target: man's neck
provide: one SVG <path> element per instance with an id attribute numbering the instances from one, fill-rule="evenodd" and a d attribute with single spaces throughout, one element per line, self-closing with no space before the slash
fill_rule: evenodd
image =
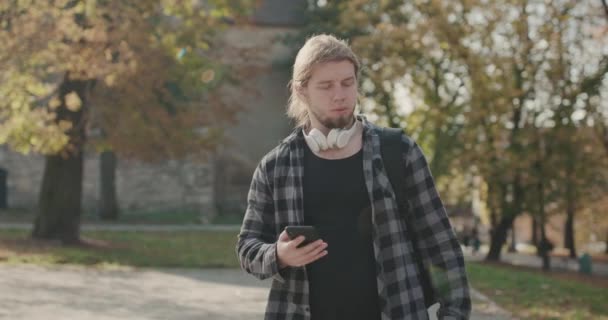
<path id="1" fill-rule="evenodd" d="M 308 134 L 313 128 L 314 128 L 320 131 L 327 137 L 328 133 L 333 129 L 325 126 L 321 123 L 320 122 L 315 120 L 316 119 L 311 119 L 308 128 L 305 129 Z M 342 129 L 349 129 L 355 124 L 356 120 L 357 119 L 353 116 L 350 123 L 346 126 L 343 128 L 339 128 Z"/>
<path id="2" fill-rule="evenodd" d="M 315 153 L 318 157 L 331 160 L 341 159 L 349 157 L 355 154 L 361 150 L 362 146 L 363 125 L 358 125 L 354 134 L 347 144 L 344 148 L 337 149 L 331 148 L 323 151 L 323 150 Z"/>

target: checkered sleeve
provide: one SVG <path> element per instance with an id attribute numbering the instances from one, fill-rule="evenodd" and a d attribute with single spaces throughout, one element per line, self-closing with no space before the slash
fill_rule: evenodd
<path id="1" fill-rule="evenodd" d="M 413 140 L 406 139 L 409 148 L 406 156 L 406 191 L 409 204 L 414 214 L 414 224 L 418 241 L 418 248 L 426 263 L 430 262 L 429 271 L 440 302 L 440 307 L 437 314 L 439 319 L 468 319 L 471 311 L 471 303 L 465 265 L 462 251 L 446 213 L 444 206 L 436 189 L 434 180 L 425 157 L 420 147 Z"/>
<path id="2" fill-rule="evenodd" d="M 271 189 L 267 178 L 267 174 L 264 163 L 260 163 L 254 172 L 248 195 L 246 211 L 238 238 L 236 249 L 240 264 L 242 269 L 258 278 L 262 280 L 272 276 L 283 283 L 284 279 L 279 272 L 276 250 L 276 243 L 277 235 L 274 226 L 274 207 Z"/>

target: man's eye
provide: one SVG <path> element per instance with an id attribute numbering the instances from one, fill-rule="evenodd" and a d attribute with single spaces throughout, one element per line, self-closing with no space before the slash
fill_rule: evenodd
<path id="1" fill-rule="evenodd" d="M 343 85 L 344 86 L 349 87 L 353 85 L 354 83 L 354 81 L 346 81 L 348 82 L 344 82 Z"/>
<path id="2" fill-rule="evenodd" d="M 323 90 L 327 90 L 331 88 L 331 85 L 322 85 L 324 86 L 320 86 L 319 89 Z"/>

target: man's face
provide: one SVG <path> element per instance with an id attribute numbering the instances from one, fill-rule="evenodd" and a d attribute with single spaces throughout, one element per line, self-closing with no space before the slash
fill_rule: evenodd
<path id="1" fill-rule="evenodd" d="M 322 63 L 314 66 L 307 86 L 303 88 L 306 101 L 308 105 L 310 117 L 313 126 L 321 125 L 328 129 L 347 127 L 352 121 L 358 93 L 357 83 L 354 66 L 349 60 Z"/>

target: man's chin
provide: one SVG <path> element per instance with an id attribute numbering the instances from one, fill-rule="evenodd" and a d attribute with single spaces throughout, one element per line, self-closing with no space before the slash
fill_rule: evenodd
<path id="1" fill-rule="evenodd" d="M 331 118 L 325 119 L 322 123 L 326 128 L 330 129 L 334 129 L 336 128 L 341 129 L 347 127 L 352 124 L 354 116 L 354 112 L 349 115 L 345 115 L 335 118 Z"/>

